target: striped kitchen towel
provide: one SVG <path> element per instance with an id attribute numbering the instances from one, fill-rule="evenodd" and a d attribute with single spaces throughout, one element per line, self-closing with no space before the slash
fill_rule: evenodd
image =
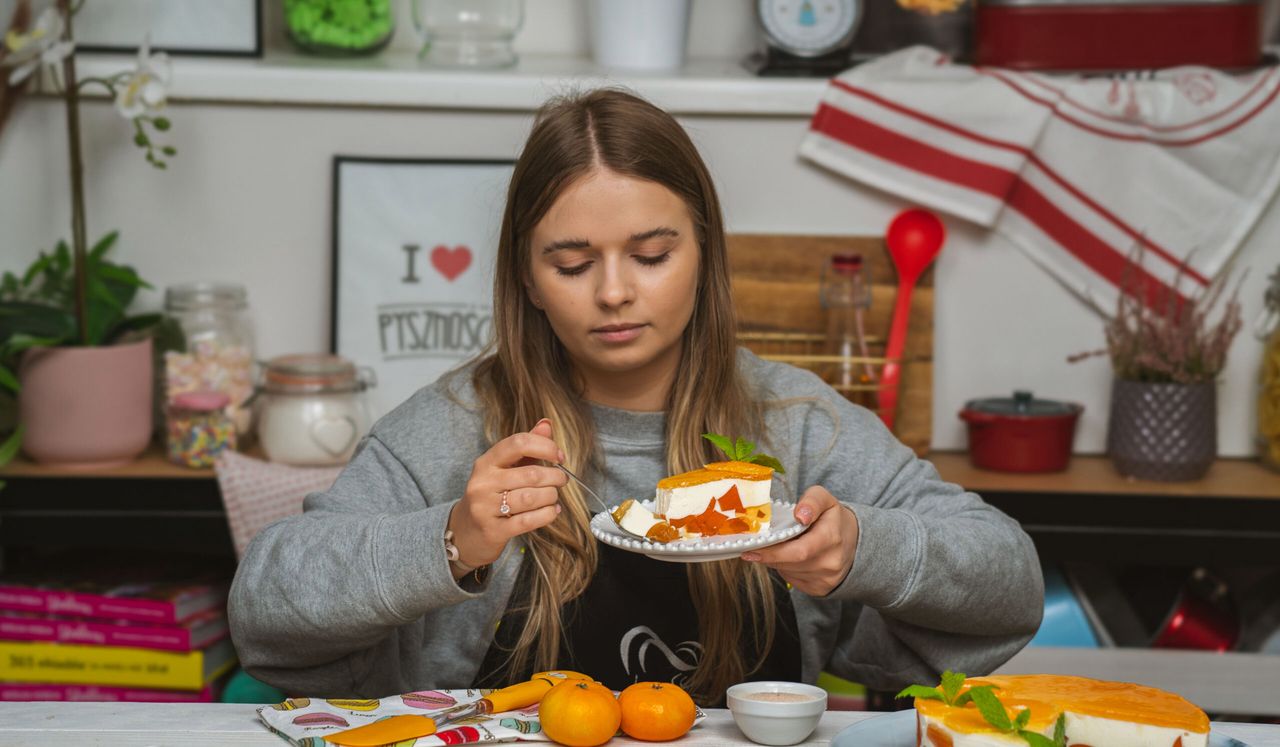
<path id="1" fill-rule="evenodd" d="M 1049 75 L 953 64 L 943 54 L 925 47 L 912 47 L 855 67 L 830 81 L 799 150 L 804 157 L 855 180 L 999 232 L 1069 288 L 1107 314 L 1114 310 L 1118 288 L 1129 281 L 1147 288 L 1150 302 L 1168 290 L 1194 298 L 1228 262 L 1268 205 L 1280 182 L 1280 70 L 1273 65 L 1235 76 L 1199 66 L 1110 76 Z"/>

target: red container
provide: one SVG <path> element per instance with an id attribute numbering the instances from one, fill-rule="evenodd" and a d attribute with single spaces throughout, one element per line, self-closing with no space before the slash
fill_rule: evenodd
<path id="1" fill-rule="evenodd" d="M 1197 649 L 1224 652 L 1234 648 L 1240 636 L 1241 628 L 1238 614 L 1228 595 L 1226 585 L 1203 569 L 1196 569 L 1181 590 L 1168 613 L 1158 627 L 1150 646 L 1157 648 Z"/>
<path id="2" fill-rule="evenodd" d="M 975 467 L 998 471 L 1027 473 L 1063 471 L 1069 464 L 1077 419 L 1084 408 L 1079 404 L 1035 399 L 1031 392 L 1017 390 L 1012 398 L 993 398 L 968 401 L 958 416 L 968 424 L 970 459 Z"/>
<path id="3" fill-rule="evenodd" d="M 1230 69 L 1251 68 L 1262 60 L 1262 0 L 976 0 L 975 64 L 1018 69 L 1080 71 L 1155 69 L 1187 65 L 1199 65 Z"/>

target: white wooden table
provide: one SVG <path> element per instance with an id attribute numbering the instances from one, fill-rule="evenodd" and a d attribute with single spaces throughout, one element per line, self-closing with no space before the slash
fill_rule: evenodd
<path id="1" fill-rule="evenodd" d="M 257 706 L 240 704 L 143 704 L 42 702 L 38 703 L 0 703 L 0 747 L 71 747 L 131 745 L 137 747 L 223 745 L 247 745 L 263 747 L 281 747 L 288 742 L 268 731 L 257 718 Z M 710 709 L 707 719 L 678 743 L 683 747 L 704 747 L 710 745 L 748 745 L 726 710 Z M 1215 722 L 1214 729 L 1254 747 L 1280 747 L 1280 726 Z M 873 713 L 827 711 L 815 733 L 804 745 L 827 745 L 841 729 L 859 720 L 879 715 Z M 610 745 L 647 744 L 626 739 L 615 739 Z"/>

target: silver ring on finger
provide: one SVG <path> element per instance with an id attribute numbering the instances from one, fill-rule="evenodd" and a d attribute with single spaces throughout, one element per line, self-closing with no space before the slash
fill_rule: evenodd
<path id="1" fill-rule="evenodd" d="M 508 495 L 509 491 L 505 490 L 501 492 L 501 497 L 499 509 L 499 513 L 504 517 L 508 517 L 511 513 L 511 507 L 508 501 Z"/>

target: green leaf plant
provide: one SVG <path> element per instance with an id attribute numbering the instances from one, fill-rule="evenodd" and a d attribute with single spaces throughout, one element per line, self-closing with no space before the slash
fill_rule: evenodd
<path id="1" fill-rule="evenodd" d="M 148 41 L 143 40 L 134 69 L 111 76 L 77 78 L 72 19 L 85 1 L 57 0 L 31 24 L 25 14 L 14 15 L 13 26 L 0 39 L 0 71 L 9 86 L 17 87 L 31 80 L 41 87 L 49 84 L 65 105 L 70 172 L 71 241 L 59 241 L 52 251 L 43 251 L 20 276 L 6 271 L 0 279 L 0 389 L 11 401 L 20 384 L 15 372 L 18 356 L 33 347 L 110 345 L 150 336 L 165 321 L 161 314 L 129 315 L 128 310 L 140 288 L 152 288 L 131 267 L 110 261 L 107 257 L 119 235 L 110 231 L 90 248 L 87 236 L 80 106 L 83 88 L 98 85 L 114 100 L 117 111 L 132 124 L 133 141 L 145 152 L 147 162 L 159 170 L 168 167 L 165 158 L 177 154 L 173 147 L 155 142 L 156 134 L 168 132 L 173 124 L 163 115 L 170 64 L 163 53 L 151 54 Z M 17 426 L 0 447 L 0 466 L 17 452 L 23 431 Z"/>

